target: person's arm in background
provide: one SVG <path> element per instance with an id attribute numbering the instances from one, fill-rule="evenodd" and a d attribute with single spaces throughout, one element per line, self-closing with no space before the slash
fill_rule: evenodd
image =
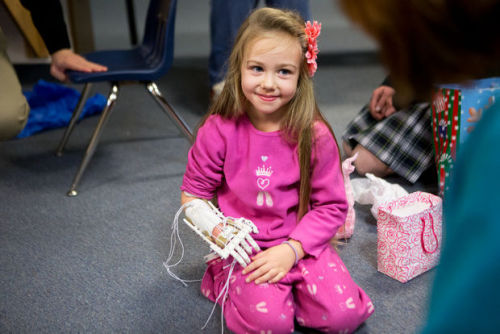
<path id="1" fill-rule="evenodd" d="M 94 72 L 107 71 L 106 67 L 89 61 L 74 52 L 70 49 L 70 43 L 62 9 L 59 0 L 21 0 L 21 4 L 30 11 L 34 24 L 42 37 L 52 58 L 50 71 L 51 75 L 61 81 L 65 81 L 67 77 L 65 73 L 66 70 L 72 70 L 86 72 Z"/>

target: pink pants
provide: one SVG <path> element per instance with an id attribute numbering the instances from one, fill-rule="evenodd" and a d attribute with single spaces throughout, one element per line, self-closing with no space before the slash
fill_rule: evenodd
<path id="1" fill-rule="evenodd" d="M 370 299 L 362 289 L 355 284 L 339 256 L 333 249 L 327 247 L 318 258 L 309 257 L 302 259 L 279 283 L 257 285 L 253 282 L 246 284 L 241 265 L 236 264 L 230 279 L 229 291 L 224 306 L 224 315 L 228 328 L 235 333 L 260 333 L 269 334 L 290 333 L 294 331 L 294 317 L 301 326 L 317 329 L 323 332 L 342 333 L 351 333 L 373 313 L 374 308 Z M 214 302 L 227 281 L 230 268 L 230 261 L 217 259 L 209 263 L 201 284 L 201 290 L 204 295 Z M 220 305 L 223 297 L 219 301 Z"/>

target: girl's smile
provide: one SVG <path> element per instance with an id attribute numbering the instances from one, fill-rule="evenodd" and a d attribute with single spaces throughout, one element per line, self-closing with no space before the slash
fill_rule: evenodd
<path id="1" fill-rule="evenodd" d="M 258 94 L 258 95 L 263 101 L 270 102 L 276 100 L 278 97 L 279 96 L 267 95 Z"/>
<path id="2" fill-rule="evenodd" d="M 249 103 L 247 113 L 254 126 L 261 131 L 274 131 L 279 130 L 282 117 L 286 113 L 289 103 L 296 94 L 298 80 L 303 59 L 302 51 L 299 42 L 288 34 L 276 32 L 258 38 L 251 42 L 246 50 L 241 69 L 241 84 L 244 95 Z"/>

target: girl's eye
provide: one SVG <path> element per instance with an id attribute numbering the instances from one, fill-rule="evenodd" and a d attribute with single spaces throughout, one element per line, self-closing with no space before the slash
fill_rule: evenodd
<path id="1" fill-rule="evenodd" d="M 262 72 L 263 70 L 263 68 L 259 66 L 252 66 L 251 69 L 252 71 L 257 72 Z"/>
<path id="2" fill-rule="evenodd" d="M 287 75 L 291 74 L 291 71 L 287 69 L 281 69 L 280 71 L 279 69 L 279 74 L 282 75 Z"/>

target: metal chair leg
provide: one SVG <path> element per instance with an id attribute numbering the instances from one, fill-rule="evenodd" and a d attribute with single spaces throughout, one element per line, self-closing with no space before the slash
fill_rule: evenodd
<path id="1" fill-rule="evenodd" d="M 105 109 L 104 109 L 96 127 L 91 138 L 80 166 L 74 178 L 72 185 L 67 194 L 67 195 L 72 197 L 77 195 L 78 193 L 76 189 L 85 170 L 94 153 L 96 147 L 104 126 L 109 116 L 117 98 L 118 97 L 119 87 L 118 83 L 112 83 L 112 87 L 108 96 L 107 103 Z"/>
<path id="2" fill-rule="evenodd" d="M 186 122 L 179 116 L 171 106 L 165 99 L 154 82 L 146 82 L 146 88 L 150 94 L 154 97 L 155 101 L 159 104 L 164 112 L 171 118 L 174 123 L 188 140 L 192 143 L 194 142 L 194 137 L 192 132 L 190 128 Z"/>
<path id="3" fill-rule="evenodd" d="M 63 151 L 72 132 L 77 122 L 82 111 L 92 86 L 92 83 L 86 83 L 82 91 L 80 98 L 76 107 L 73 113 L 70 121 L 68 126 L 65 131 L 61 141 L 56 151 L 56 156 L 62 156 Z"/>

